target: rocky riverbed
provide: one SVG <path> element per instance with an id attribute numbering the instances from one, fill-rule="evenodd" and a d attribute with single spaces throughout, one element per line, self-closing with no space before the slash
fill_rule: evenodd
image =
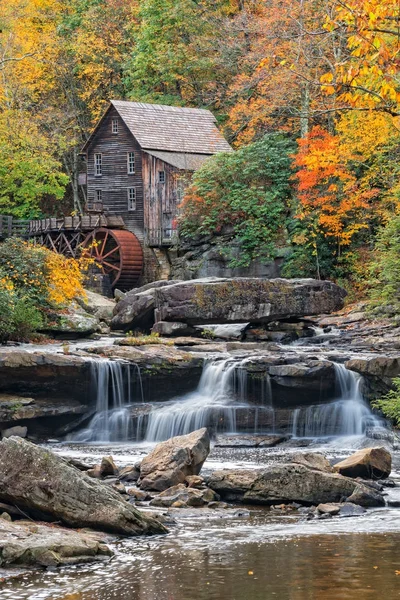
<path id="1" fill-rule="evenodd" d="M 45 571 L 3 570 L 1 575 L 7 577 L 1 588 L 1 597 L 12 600 L 39 599 L 120 600 L 131 598 L 138 600 L 157 600 L 168 596 L 181 600 L 191 599 L 196 600 L 241 600 L 246 597 L 256 598 L 277 597 L 283 600 L 322 597 L 328 600 L 375 598 L 379 590 L 385 589 L 388 598 L 397 597 L 397 553 L 400 548 L 399 508 L 386 506 L 365 509 L 357 516 L 333 516 L 329 518 L 309 518 L 309 513 L 287 505 L 260 506 L 230 504 L 226 507 L 146 508 L 147 500 L 142 506 L 146 511 L 162 513 L 169 531 L 166 536 L 106 541 L 114 555 L 111 561 Z M 246 468 L 252 471 L 271 465 L 280 465 L 299 452 L 299 448 L 283 451 L 276 448 L 213 448 L 200 473 L 206 478 L 214 471 L 223 467 L 230 469 Z M 140 461 L 152 449 L 145 446 L 120 445 L 86 446 L 60 444 L 51 446 L 56 453 L 88 464 L 100 463 L 102 456 L 112 453 L 115 463 L 121 468 Z M 315 442 L 314 451 L 322 452 L 332 463 L 352 452 L 351 448 L 345 449 Z M 394 451 L 391 477 L 396 485 L 400 483 L 400 457 Z M 388 500 L 395 496 L 396 488 L 385 488 Z"/>
<path id="2" fill-rule="evenodd" d="M 3 564 L 1 597 L 16 599 L 114 599 L 238 600 L 271 597 L 300 600 L 307 597 L 331 600 L 374 598 L 384 590 L 388 598 L 396 597 L 397 564 L 390 553 L 399 551 L 400 481 L 396 434 L 369 408 L 367 400 L 389 389 L 392 378 L 400 374 L 400 329 L 386 321 L 367 321 L 362 305 L 335 315 L 312 316 L 314 306 L 321 308 L 326 290 L 300 283 L 301 294 L 308 290 L 307 311 L 302 297 L 296 317 L 279 313 L 276 323 L 267 318 L 268 307 L 255 323 L 206 324 L 200 313 L 206 300 L 191 286 L 183 328 L 172 321 L 176 304 L 168 289 L 150 294 L 147 289 L 133 301 L 149 315 L 156 300 L 165 304 L 161 332 L 168 335 L 144 339 L 119 332 L 103 337 L 57 342 L 42 346 L 24 345 L 0 349 L 0 427 L 4 449 L 0 472 L 0 497 Z M 336 466 L 341 460 L 369 446 L 381 447 L 384 458 L 365 471 L 347 474 L 355 465 Z M 203 434 L 191 445 L 155 447 L 155 443 L 205 426 L 212 442 Z M 9 569 L 10 564 L 59 570 L 33 571 Z M 117 534 L 156 533 L 146 538 L 117 538 Z M 35 441 L 38 447 L 10 436 L 14 433 Z M 388 450 L 394 462 L 388 466 Z"/>

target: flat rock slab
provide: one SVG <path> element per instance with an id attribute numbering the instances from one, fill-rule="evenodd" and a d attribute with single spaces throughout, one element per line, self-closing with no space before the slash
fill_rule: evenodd
<path id="1" fill-rule="evenodd" d="M 288 440 L 290 436 L 280 435 L 248 435 L 226 436 L 221 435 L 216 437 L 215 444 L 216 447 L 273 447 Z"/>
<path id="2" fill-rule="evenodd" d="M 262 323 L 284 318 L 301 317 L 314 314 L 328 313 L 341 309 L 347 292 L 332 282 L 309 279 L 264 279 L 250 278 L 222 279 L 214 278 L 187 281 L 155 289 L 155 321 L 168 321 L 183 322 L 192 325 L 238 323 Z"/>
<path id="3" fill-rule="evenodd" d="M 93 532 L 79 532 L 59 527 L 25 521 L 13 523 L 0 519 L 0 566 L 4 567 L 12 565 L 29 566 L 39 566 L 43 567 L 68 565 L 92 562 L 105 559 L 114 553 L 105 545 L 101 537 Z"/>
<path id="4" fill-rule="evenodd" d="M 337 474 L 322 471 L 308 467 L 302 464 L 287 463 L 270 466 L 261 470 L 221 470 L 212 473 L 208 481 L 208 486 L 219 494 L 222 500 L 229 502 L 235 502 L 271 505 L 294 502 L 307 505 L 314 505 L 341 502 L 345 499 L 363 506 L 383 506 L 385 502 L 381 493 L 351 479 Z"/>

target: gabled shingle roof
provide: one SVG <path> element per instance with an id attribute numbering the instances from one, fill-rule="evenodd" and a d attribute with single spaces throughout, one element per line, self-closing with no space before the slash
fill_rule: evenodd
<path id="1" fill-rule="evenodd" d="M 217 128 L 215 118 L 211 112 L 203 109 L 187 108 L 123 101 L 111 101 L 111 105 L 115 107 L 123 121 L 143 149 L 185 153 L 206 154 L 210 155 L 222 151 L 230 151 L 231 147 Z M 93 134 L 85 146 L 89 144 Z"/>

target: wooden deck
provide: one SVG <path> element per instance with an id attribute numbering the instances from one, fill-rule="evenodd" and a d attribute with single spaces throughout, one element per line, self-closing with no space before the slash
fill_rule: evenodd
<path id="1" fill-rule="evenodd" d="M 115 229 L 123 229 L 125 225 L 122 217 L 111 215 L 95 214 L 97 215 L 70 216 L 59 218 L 49 218 L 30 221 L 28 225 L 28 236 L 31 237 L 39 236 L 48 233 L 54 233 L 64 231 L 75 231 L 88 232 L 101 227 L 105 227 Z"/>

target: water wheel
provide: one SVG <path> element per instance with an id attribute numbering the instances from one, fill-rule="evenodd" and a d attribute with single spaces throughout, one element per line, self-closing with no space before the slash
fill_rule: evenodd
<path id="1" fill-rule="evenodd" d="M 135 286 L 141 274 L 143 266 L 143 252 L 139 241 L 135 235 L 129 231 L 125 230 L 116 230 L 104 228 L 99 228 L 89 233 L 82 244 L 84 251 L 84 255 L 88 256 L 94 259 L 103 272 L 109 276 L 113 288 L 117 287 L 123 291 L 131 289 Z"/>

